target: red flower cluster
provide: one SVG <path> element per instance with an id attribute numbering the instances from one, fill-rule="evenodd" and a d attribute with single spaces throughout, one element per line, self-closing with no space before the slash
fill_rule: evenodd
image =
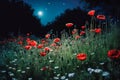
<path id="1" fill-rule="evenodd" d="M 78 53 L 80 54 L 76 54 L 78 55 L 76 56 L 78 60 L 84 61 L 85 59 L 86 61 L 87 55 L 84 53 Z"/>
<path id="2" fill-rule="evenodd" d="M 28 45 L 35 47 L 37 46 L 37 42 L 34 40 L 32 40 L 28 42 Z"/>
<path id="3" fill-rule="evenodd" d="M 120 58 L 120 50 L 112 49 L 113 50 L 109 50 L 107 54 L 110 59 L 116 59 Z"/>

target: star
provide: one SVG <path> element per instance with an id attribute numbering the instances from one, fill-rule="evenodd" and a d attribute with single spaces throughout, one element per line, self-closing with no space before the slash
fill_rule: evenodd
<path id="1" fill-rule="evenodd" d="M 61 4 L 64 6 L 67 4 L 63 3 Z"/>

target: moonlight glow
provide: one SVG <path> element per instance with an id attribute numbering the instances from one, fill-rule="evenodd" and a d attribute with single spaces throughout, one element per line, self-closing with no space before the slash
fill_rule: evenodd
<path id="1" fill-rule="evenodd" d="M 43 16 L 43 12 L 42 11 L 38 11 L 38 16 Z"/>

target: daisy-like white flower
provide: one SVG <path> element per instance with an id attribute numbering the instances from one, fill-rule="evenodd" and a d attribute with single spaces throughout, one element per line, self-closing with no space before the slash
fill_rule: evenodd
<path id="1" fill-rule="evenodd" d="M 87 69 L 90 74 L 95 70 L 91 68 L 89 68 Z"/>
<path id="2" fill-rule="evenodd" d="M 69 72 L 68 77 L 74 77 L 75 73 L 70 73 Z"/>
<path id="3" fill-rule="evenodd" d="M 12 70 L 16 70 L 16 68 L 12 68 Z"/>
<path id="4" fill-rule="evenodd" d="M 14 73 L 10 72 L 9 71 L 9 76 L 14 76 Z"/>
<path id="5" fill-rule="evenodd" d="M 54 69 L 58 69 L 59 67 L 60 66 L 55 66 Z"/>
<path id="6" fill-rule="evenodd" d="M 61 76 L 61 80 L 64 80 L 66 77 L 65 76 Z"/>
<path id="7" fill-rule="evenodd" d="M 57 74 L 58 78 L 60 75 L 61 74 Z"/>
<path id="8" fill-rule="evenodd" d="M 94 72 L 97 73 L 101 73 L 102 71 L 102 69 L 95 69 Z"/>
<path id="9" fill-rule="evenodd" d="M 6 73 L 6 70 L 2 70 L 1 73 Z"/>
<path id="10" fill-rule="evenodd" d="M 102 73 L 102 76 L 106 77 L 110 75 L 110 73 L 106 71 Z"/>
<path id="11" fill-rule="evenodd" d="M 26 69 L 30 69 L 30 67 L 26 67 Z"/>
<path id="12" fill-rule="evenodd" d="M 52 77 L 54 78 L 52 79 L 59 80 L 59 77 Z"/>
<path id="13" fill-rule="evenodd" d="M 104 65 L 104 62 L 103 62 L 101 63 L 100 64 L 100 65 Z"/>
<path id="14" fill-rule="evenodd" d="M 28 78 L 28 80 L 32 80 L 32 78 Z"/>
<path id="15" fill-rule="evenodd" d="M 49 60 L 50 63 L 54 62 L 54 60 Z"/>
<path id="16" fill-rule="evenodd" d="M 24 74 L 26 72 L 27 71 L 22 71 L 20 72 Z"/>
<path id="17" fill-rule="evenodd" d="M 12 78 L 12 80 L 18 80 L 16 78 Z"/>
<path id="18" fill-rule="evenodd" d="M 12 67 L 7 67 L 10 69 L 12 69 Z"/>
<path id="19" fill-rule="evenodd" d="M 21 70 L 17 70 L 17 72 L 21 72 Z"/>

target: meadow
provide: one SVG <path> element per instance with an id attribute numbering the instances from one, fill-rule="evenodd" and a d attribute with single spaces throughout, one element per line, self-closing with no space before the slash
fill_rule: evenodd
<path id="1" fill-rule="evenodd" d="M 91 17 L 91 22 L 89 22 L 89 27 L 90 25 L 89 29 L 87 26 L 88 24 L 82 25 L 80 30 L 76 28 L 74 27 L 74 23 L 66 23 L 65 25 L 69 30 L 72 26 L 74 29 L 68 33 L 66 31 L 62 31 L 60 39 L 56 34 L 49 33 L 45 35 L 45 38 L 38 38 L 40 37 L 34 38 L 31 36 L 35 34 L 32 34 L 28 33 L 25 35 L 19 35 L 18 37 L 14 37 L 0 42 L 0 80 L 120 80 L 120 76 L 119 78 L 120 72 L 120 33 L 119 35 L 120 30 L 119 25 L 118 23 L 114 24 L 107 22 L 108 20 L 103 15 L 98 17 L 94 16 L 94 12 L 90 12 L 88 13 Z M 96 19 L 98 19 L 99 24 L 96 24 Z"/>

